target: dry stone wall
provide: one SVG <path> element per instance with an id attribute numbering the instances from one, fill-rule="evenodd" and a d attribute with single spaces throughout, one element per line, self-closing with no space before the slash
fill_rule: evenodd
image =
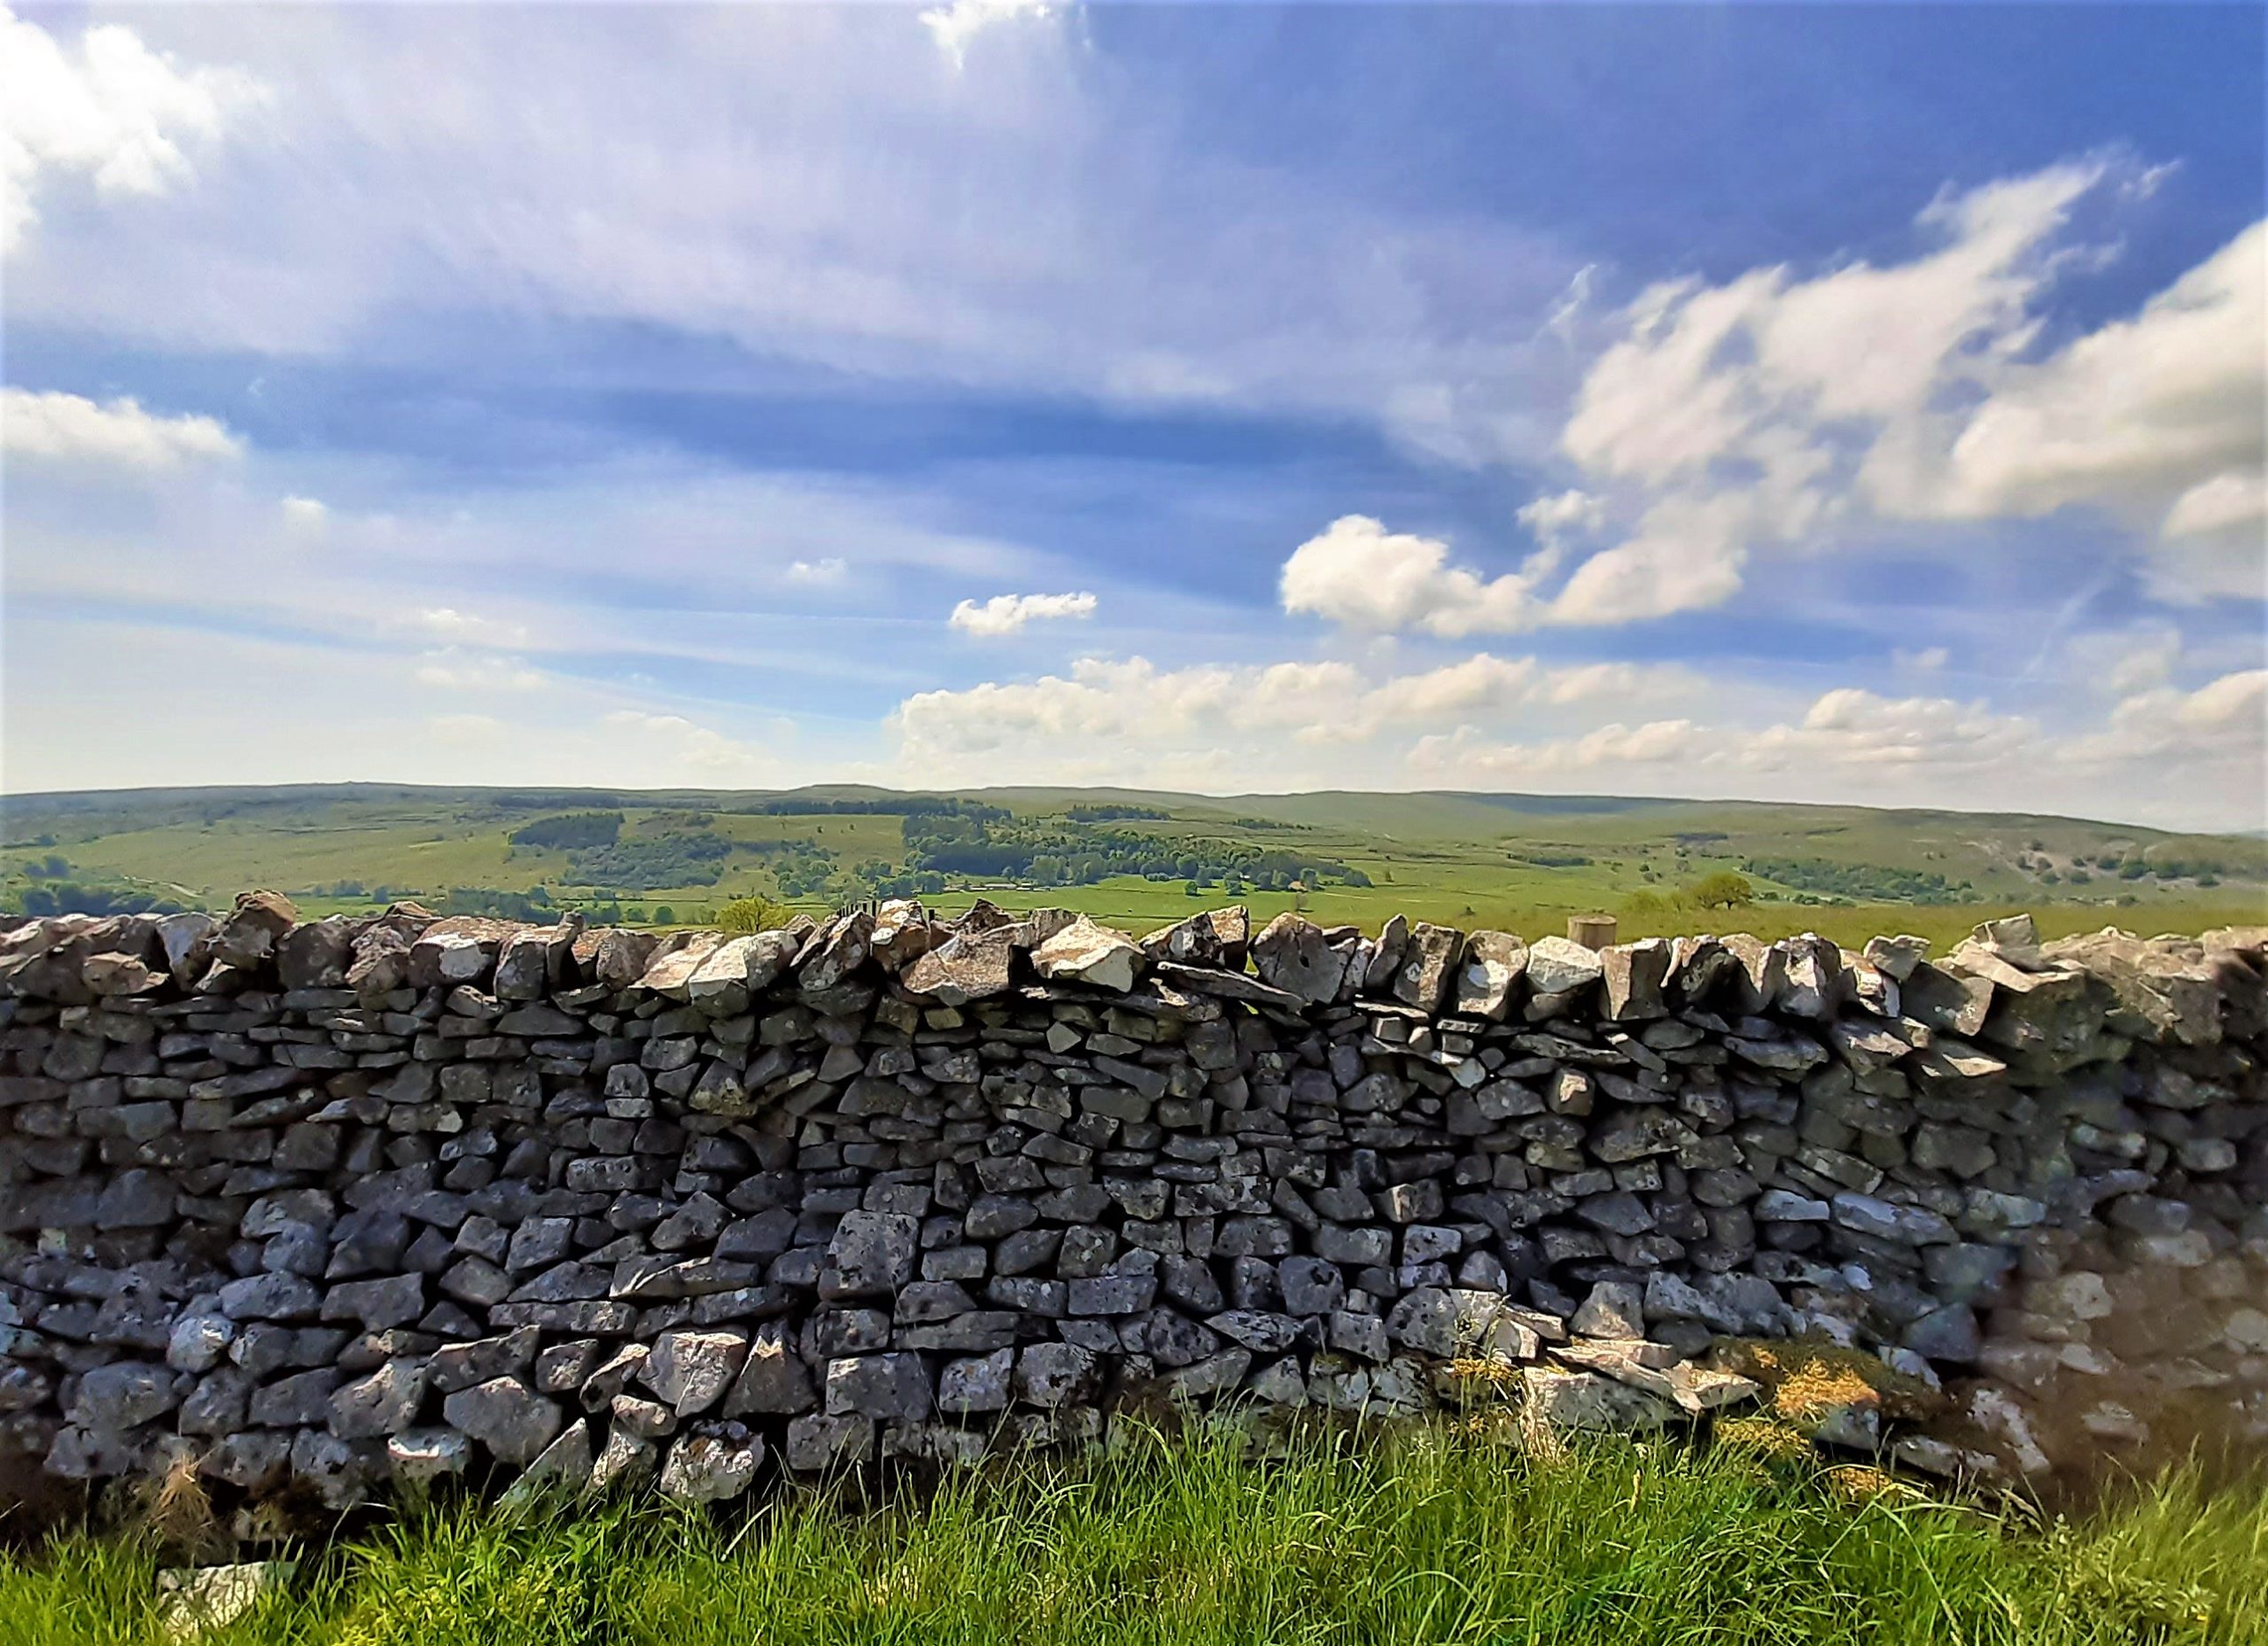
<path id="1" fill-rule="evenodd" d="M 2104 1378 L 2206 1392 L 2241 1415 L 2268 1385 L 2268 1135 L 2262 931 L 2144 942 L 2114 933 L 2041 945 L 2024 920 L 1995 923 L 1936 962 L 1919 943 L 1695 937 L 1605 948 L 1392 920 L 1379 936 L 1216 910 L 1137 941 L 1063 912 L 934 921 L 909 904 L 735 938 L 436 919 L 418 908 L 307 923 L 263 892 L 226 916 L 32 920 L 0 932 L 0 1448 L 66 1479 L 99 1480 L 184 1466 L 249 1497 L 294 1488 L 335 1506 L 467 1474 L 731 1497 L 773 1476 L 882 1459 L 964 1462 L 995 1448 L 1092 1440 L 1126 1402 L 1390 1412 L 1422 1409 L 1478 1368 L 1547 1422 L 1654 1424 L 1741 1399 L 1751 1386 L 1703 1357 L 1713 1339 L 1819 1332 L 1986 1395 L 1973 1414 L 2031 1467 L 2007 1388 L 2082 1413 L 2109 1444 L 2148 1422 Z M 1826 1439 L 1868 1446 L 1882 1434 L 1848 1413 Z M 1949 1466 L 1961 1453 L 1919 1440 L 1912 1460 Z"/>

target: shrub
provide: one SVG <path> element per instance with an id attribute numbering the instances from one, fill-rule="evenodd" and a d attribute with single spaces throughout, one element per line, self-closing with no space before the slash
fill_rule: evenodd
<path id="1" fill-rule="evenodd" d="M 787 905 L 759 896 L 749 896 L 730 900 L 718 910 L 717 922 L 719 928 L 727 933 L 742 935 L 782 928 L 794 918 L 794 911 Z"/>
<path id="2" fill-rule="evenodd" d="M 1688 893 L 1694 902 L 1705 908 L 1731 908 L 1748 905 L 1754 901 L 1754 888 L 1744 875 L 1731 871 L 1720 871 L 1703 877 L 1690 887 Z"/>

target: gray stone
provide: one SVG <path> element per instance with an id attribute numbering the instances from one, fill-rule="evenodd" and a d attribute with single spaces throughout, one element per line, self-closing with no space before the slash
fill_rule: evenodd
<path id="1" fill-rule="evenodd" d="M 399 1433 L 414 1424 L 427 1387 L 424 1363 L 399 1357 L 386 1362 L 366 1376 L 337 1387 L 330 1397 L 330 1427 L 332 1433 L 344 1440 L 377 1439 Z"/>
<path id="2" fill-rule="evenodd" d="M 119 1362 L 92 1369 L 82 1377 L 67 1413 L 70 1423 L 92 1431 L 121 1432 L 151 1421 L 172 1410 L 176 1403 L 174 1376 L 166 1368 L 136 1362 Z"/>
<path id="3" fill-rule="evenodd" d="M 825 1409 L 831 1416 L 861 1416 L 891 1421 L 913 1421 L 925 1417 L 931 1411 L 934 1397 L 929 1374 L 920 1354 L 895 1352 L 832 1359 L 827 1365 L 825 1386 Z"/>
<path id="4" fill-rule="evenodd" d="M 1347 958 L 1345 951 L 1331 947 L 1322 929 L 1302 917 L 1288 912 L 1278 916 L 1251 942 L 1252 963 L 1262 982 L 1311 1005 L 1324 1005 L 1336 998 L 1346 974 Z"/>
<path id="5" fill-rule="evenodd" d="M 1526 972 L 1528 987 L 1537 995 L 1565 995 L 1596 983 L 1604 974 L 1604 964 L 1596 952 L 1562 936 L 1545 936 L 1528 948 Z"/>
<path id="6" fill-rule="evenodd" d="M 827 1263 L 819 1277 L 820 1296 L 832 1300 L 889 1296 L 913 1278 L 920 1229 L 916 1218 L 902 1215 L 853 1210 L 843 1217 L 828 1246 Z"/>
<path id="7" fill-rule="evenodd" d="M 722 1399 L 742 1370 L 749 1345 L 748 1334 L 736 1328 L 685 1329 L 662 1332 L 636 1376 L 680 1417 L 701 1413 Z"/>
<path id="8" fill-rule="evenodd" d="M 1012 1398 L 1015 1352 L 1006 1347 L 987 1355 L 948 1361 L 939 1374 L 937 1408 L 948 1416 L 961 1417 L 1006 1410 Z"/>
<path id="9" fill-rule="evenodd" d="M 1040 943 L 1032 952 L 1033 967 L 1040 977 L 1052 981 L 1078 982 L 1122 994 L 1131 989 L 1144 957 L 1140 949 L 1123 934 L 1101 926 L 1082 914 L 1071 924 Z"/>
<path id="10" fill-rule="evenodd" d="M 789 1469 L 798 1473 L 820 1473 L 854 1467 L 872 1458 L 875 1448 L 875 1427 L 872 1419 L 855 1416 L 829 1416 L 814 1412 L 797 1417 L 788 1426 L 783 1456 Z"/>
<path id="11" fill-rule="evenodd" d="M 388 1469 L 398 1486 L 413 1495 L 431 1491 L 443 1481 L 462 1478 L 469 1467 L 471 1456 L 470 1443 L 465 1436 L 449 1428 L 434 1427 L 404 1430 L 389 1435 L 386 1450 Z"/>
<path id="12" fill-rule="evenodd" d="M 657 1489 L 665 1496 L 689 1502 L 707 1502 L 739 1497 L 751 1487 L 764 1455 L 764 1440 L 737 1423 L 703 1424 L 674 1440 L 661 1472 Z"/>
<path id="13" fill-rule="evenodd" d="M 539 1455 L 561 1428 L 564 1418 L 558 1406 L 515 1378 L 498 1378 L 448 1395 L 442 1405 L 447 1422 L 484 1446 L 506 1464 L 524 1465 Z"/>
<path id="14" fill-rule="evenodd" d="M 1068 1343 L 1036 1343 L 1026 1347 L 1017 1356 L 1014 1377 L 1015 1395 L 1023 1403 L 1045 1409 L 1053 1409 L 1088 1400 L 1099 1384 L 1099 1366 L 1093 1353 Z"/>

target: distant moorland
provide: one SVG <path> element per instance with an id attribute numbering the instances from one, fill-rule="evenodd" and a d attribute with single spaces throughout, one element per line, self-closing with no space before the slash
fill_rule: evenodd
<path id="1" fill-rule="evenodd" d="M 1391 913 L 1537 934 L 1582 911 L 1616 912 L 1627 936 L 1688 929 L 1817 930 L 1847 942 L 1888 928 L 1946 939 L 1993 912 L 2028 907 L 2050 934 L 2116 924 L 2151 934 L 2268 919 L 2268 842 L 2031 815 L 1588 796 L 1332 792 L 1219 798 L 1123 790 L 1006 788 L 919 796 L 846 786 L 783 792 L 525 790 L 341 785 L 90 792 L 0 798 L 0 910 L 31 912 L 219 906 L 253 885 L 285 891 L 307 914 L 366 910 L 410 897 L 437 910 L 545 919 L 571 907 L 596 920 L 668 926 L 712 922 L 733 900 L 753 897 L 816 911 L 868 897 L 913 896 L 949 912 L 982 896 L 1008 907 L 1067 906 L 1139 931 L 1204 905 L 1241 900 L 1262 918 L 1298 906 L 1320 920 L 1374 926 Z"/>

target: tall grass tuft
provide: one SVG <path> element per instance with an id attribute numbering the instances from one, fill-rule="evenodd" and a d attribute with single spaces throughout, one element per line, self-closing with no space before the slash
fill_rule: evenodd
<path id="1" fill-rule="evenodd" d="M 1854 1494 L 1845 1475 L 1755 1449 L 1604 1441 L 1538 1453 L 1434 1429 L 1389 1438 L 1311 1437 L 1276 1461 L 1250 1462 L 1227 1437 L 1132 1445 L 1107 1459 L 950 1479 L 923 1501 L 858 1511 L 819 1494 L 787 1496 L 734 1524 L 648 1502 L 532 1521 L 459 1506 L 301 1559 L 302 1585 L 225 1635 L 229 1642 L 319 1642 L 347 1646 L 703 1646 L 869 1642 L 1293 1646 L 1446 1642 L 1507 1646 L 1705 1642 L 1966 1646 L 2256 1646 L 2268 1637 L 2268 1486 L 2257 1478 L 2209 1495 L 2194 1471 L 2175 1474 L 2078 1524 L 1934 1501 L 1887 1483 Z M 78 1535 L 0 1565 L 0 1639 L 17 1646 L 154 1641 L 152 1543 Z"/>

